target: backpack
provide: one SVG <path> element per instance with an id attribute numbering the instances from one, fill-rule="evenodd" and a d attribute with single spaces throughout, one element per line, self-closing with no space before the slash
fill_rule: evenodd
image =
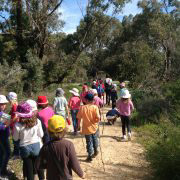
<path id="1" fill-rule="evenodd" d="M 97 90 L 98 94 L 103 94 L 104 92 L 104 88 L 103 90 L 101 83 L 99 86 L 98 84 Z"/>

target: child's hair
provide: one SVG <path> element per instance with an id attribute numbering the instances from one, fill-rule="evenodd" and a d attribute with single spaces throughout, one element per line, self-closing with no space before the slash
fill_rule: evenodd
<path id="1" fill-rule="evenodd" d="M 23 118 L 21 117 L 19 122 L 23 125 L 26 127 L 24 128 L 30 128 L 34 127 L 37 123 L 37 117 L 38 116 L 34 115 L 30 118 Z"/>
<path id="2" fill-rule="evenodd" d="M 50 135 L 52 139 L 60 139 L 64 137 L 65 136 L 67 132 L 67 128 L 65 128 L 62 132 L 58 132 L 54 133 L 56 132 L 50 132 L 49 130 L 49 135 Z"/>
<path id="3" fill-rule="evenodd" d="M 38 108 L 42 108 L 43 109 L 49 106 L 48 102 L 47 104 L 38 104 Z"/>

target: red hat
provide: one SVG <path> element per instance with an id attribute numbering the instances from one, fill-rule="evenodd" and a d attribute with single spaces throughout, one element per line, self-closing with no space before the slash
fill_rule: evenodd
<path id="1" fill-rule="evenodd" d="M 48 101 L 46 96 L 38 96 L 37 104 L 41 105 L 48 104 Z"/>

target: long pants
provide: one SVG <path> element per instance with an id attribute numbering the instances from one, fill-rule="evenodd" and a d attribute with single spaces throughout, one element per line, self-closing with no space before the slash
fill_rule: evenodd
<path id="1" fill-rule="evenodd" d="M 110 91 L 106 91 L 106 104 L 110 105 L 111 96 L 111 92 Z"/>
<path id="2" fill-rule="evenodd" d="M 41 180 L 45 179 L 44 174 L 44 170 L 38 170 L 36 173 L 35 166 L 35 161 L 37 160 L 37 156 L 30 156 L 26 158 L 23 158 L 23 173 L 24 177 L 27 177 L 27 180 L 34 180 L 34 175 L 37 174 L 38 174 L 39 180 Z"/>
<path id="3" fill-rule="evenodd" d="M 74 132 L 77 132 L 78 125 L 78 121 L 76 115 L 77 117 L 78 110 L 71 110 L 72 121 L 73 123 Z"/>
<path id="4" fill-rule="evenodd" d="M 99 151 L 98 150 L 99 141 L 98 143 L 99 130 L 98 132 L 97 130 L 95 134 L 85 135 L 86 141 L 86 149 L 87 147 L 88 156 L 92 156 L 94 153 L 95 152 Z"/>
<path id="5" fill-rule="evenodd" d="M 10 156 L 11 151 L 10 149 L 10 145 L 8 137 L 3 137 L 5 138 L 0 138 L 0 175 L 2 172 L 2 174 L 6 172 L 7 170 L 7 166 Z"/>
<path id="6" fill-rule="evenodd" d="M 125 135 L 126 135 L 126 127 L 129 134 L 130 132 L 131 134 L 130 123 L 130 117 L 128 116 L 123 116 L 121 115 L 122 129 L 122 134 Z"/>

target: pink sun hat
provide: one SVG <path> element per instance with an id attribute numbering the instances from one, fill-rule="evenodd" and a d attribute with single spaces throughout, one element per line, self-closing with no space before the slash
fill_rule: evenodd
<path id="1" fill-rule="evenodd" d="M 22 102 L 22 103 L 18 105 L 15 113 L 16 113 L 18 117 L 27 118 L 31 118 L 33 115 L 32 107 L 30 106 L 31 105 L 26 102 Z"/>

